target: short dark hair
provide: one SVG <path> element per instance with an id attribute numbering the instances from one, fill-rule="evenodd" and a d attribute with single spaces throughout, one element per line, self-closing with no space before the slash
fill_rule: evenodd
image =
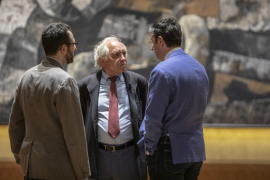
<path id="1" fill-rule="evenodd" d="M 182 35 L 181 28 L 179 24 L 176 19 L 172 18 L 166 18 L 168 19 L 164 19 L 156 21 L 153 25 L 151 25 L 149 29 L 149 33 L 155 37 L 155 44 L 159 36 L 161 36 L 164 40 L 168 48 L 169 47 L 173 47 L 175 46 L 180 47 L 181 45 Z"/>
<path id="2" fill-rule="evenodd" d="M 69 34 L 68 31 L 72 31 L 70 26 L 66 24 L 58 22 L 56 23 L 52 23 L 45 28 L 42 33 L 42 45 L 44 49 L 46 55 L 55 55 L 64 43 L 70 43 L 71 39 Z"/>

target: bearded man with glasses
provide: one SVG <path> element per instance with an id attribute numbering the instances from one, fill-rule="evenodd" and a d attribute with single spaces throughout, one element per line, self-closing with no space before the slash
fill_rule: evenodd
<path id="1" fill-rule="evenodd" d="M 62 23 L 52 23 L 46 27 L 42 33 L 42 43 L 46 56 L 40 64 L 28 70 L 22 77 L 17 88 L 11 112 L 9 126 L 9 132 L 11 148 L 17 162 L 21 167 L 26 180 L 38 180 L 42 179 L 51 180 L 77 180 L 88 179 L 90 174 L 85 134 L 82 115 L 80 105 L 79 92 L 76 81 L 71 75 L 64 71 L 64 65 L 68 64 L 73 62 L 74 52 L 77 48 L 70 26 Z"/>
<path id="2" fill-rule="evenodd" d="M 132 180 L 147 179 L 146 172 L 146 164 L 142 162 L 137 144 L 139 137 L 139 130 L 144 114 L 147 95 L 148 83 L 145 77 L 133 72 L 127 71 L 127 50 L 125 45 L 116 37 L 107 37 L 96 45 L 94 50 L 95 66 L 102 68 L 99 72 L 84 78 L 78 82 L 80 93 L 81 104 L 85 127 L 91 171 L 91 180 L 101 179 L 106 180 Z"/>

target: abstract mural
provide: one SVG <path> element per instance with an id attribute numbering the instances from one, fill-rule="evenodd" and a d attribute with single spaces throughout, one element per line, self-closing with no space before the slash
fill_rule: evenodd
<path id="1" fill-rule="evenodd" d="M 204 65 L 208 73 L 210 82 L 210 89 L 204 123 L 210 125 L 231 125 L 270 126 L 270 9 L 270 2 L 266 0 L 174 0 L 167 1 L 160 0 L 1 0 L 0 6 L 0 124 L 7 124 L 17 83 L 24 72 L 28 69 L 40 63 L 45 56 L 41 43 L 41 32 L 49 24 L 53 22 L 65 22 L 71 26 L 76 40 L 80 45 L 75 53 L 74 63 L 65 67 L 67 71 L 77 80 L 99 70 L 94 67 L 93 49 L 95 44 L 106 36 L 116 35 L 127 47 L 129 55 L 128 62 L 128 69 L 139 73 L 148 78 L 152 69 L 159 63 L 147 43 L 150 39 L 148 28 L 155 20 L 170 17 L 178 19 L 183 31 L 182 48 Z"/>

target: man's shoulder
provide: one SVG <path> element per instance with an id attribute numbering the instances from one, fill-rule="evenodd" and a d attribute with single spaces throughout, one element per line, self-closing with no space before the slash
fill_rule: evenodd
<path id="1" fill-rule="evenodd" d="M 74 79 L 71 75 L 64 70 L 60 68 L 49 67 L 45 68 L 44 67 L 42 64 L 39 64 L 29 69 L 24 73 L 22 77 L 36 77 L 48 79 L 53 80 L 60 80 L 71 79 L 69 78 Z M 43 74 L 42 75 L 42 76 L 39 75 Z"/>
<path id="2" fill-rule="evenodd" d="M 162 62 L 160 62 L 151 72 L 151 73 L 160 74 L 164 74 L 168 69 L 167 65 L 168 67 L 168 63 L 164 61 Z"/>
<path id="3" fill-rule="evenodd" d="M 188 63 L 187 59 L 194 59 L 186 53 L 181 49 L 177 49 L 169 55 L 169 57 L 165 60 L 159 63 L 153 70 L 153 72 L 157 73 L 161 73 L 163 74 L 169 72 L 167 73 L 171 74 L 171 71 L 176 70 L 178 71 L 181 67 L 181 65 L 179 64 L 185 63 L 183 64 Z"/>
<path id="4" fill-rule="evenodd" d="M 68 73 L 62 69 L 60 68 L 52 68 L 42 69 L 42 65 L 38 65 L 34 67 L 33 67 L 25 72 L 23 76 L 21 77 L 20 84 L 22 86 L 26 86 L 31 85 L 36 87 L 37 88 L 49 87 L 53 89 L 57 89 L 63 87 L 67 86 L 65 85 L 72 86 L 77 86 L 76 80 Z M 39 82 L 39 86 L 35 86 L 38 85 L 34 82 Z"/>
<path id="5" fill-rule="evenodd" d="M 47 75 L 51 77 L 51 78 L 56 80 L 65 81 L 69 79 L 75 80 L 71 75 L 64 70 L 60 68 L 56 68 L 52 71 L 48 71 Z"/>
<path id="6" fill-rule="evenodd" d="M 58 69 L 51 72 L 51 73 L 49 72 L 45 73 L 47 74 L 43 76 L 44 81 L 45 80 L 44 83 L 46 83 L 45 81 L 48 81 L 53 84 L 55 88 L 66 87 L 72 86 L 76 86 L 77 88 L 77 83 L 75 79 L 68 73 L 64 70 L 60 68 L 56 68 Z"/>
<path id="7" fill-rule="evenodd" d="M 22 77 L 21 75 L 19 82 L 20 85 L 24 83 L 26 80 L 26 84 L 28 82 L 38 69 L 37 66 L 35 66 L 31 68 L 22 73 Z"/>
<path id="8" fill-rule="evenodd" d="M 95 73 L 87 76 L 79 80 L 78 83 L 79 86 L 87 85 L 92 82 L 94 81 L 98 81 L 99 77 L 97 76 L 101 76 L 101 71 L 99 71 Z"/>
<path id="9" fill-rule="evenodd" d="M 38 65 L 35 66 L 27 70 L 23 73 L 23 76 L 27 76 L 27 75 L 32 73 L 38 70 Z"/>

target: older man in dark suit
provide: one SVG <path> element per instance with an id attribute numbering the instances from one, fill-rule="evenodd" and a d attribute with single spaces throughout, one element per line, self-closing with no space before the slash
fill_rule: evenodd
<path id="1" fill-rule="evenodd" d="M 140 75 L 133 72 L 126 71 L 127 65 L 127 51 L 125 46 L 120 40 L 115 37 L 108 37 L 95 46 L 95 55 L 96 66 L 103 68 L 99 72 L 86 77 L 79 81 L 79 85 L 81 104 L 85 125 L 90 165 L 92 175 L 89 179 L 120 180 L 129 180 L 146 179 L 146 165 L 141 160 L 137 143 L 139 136 L 138 132 L 144 115 L 147 93 L 148 81 Z"/>

